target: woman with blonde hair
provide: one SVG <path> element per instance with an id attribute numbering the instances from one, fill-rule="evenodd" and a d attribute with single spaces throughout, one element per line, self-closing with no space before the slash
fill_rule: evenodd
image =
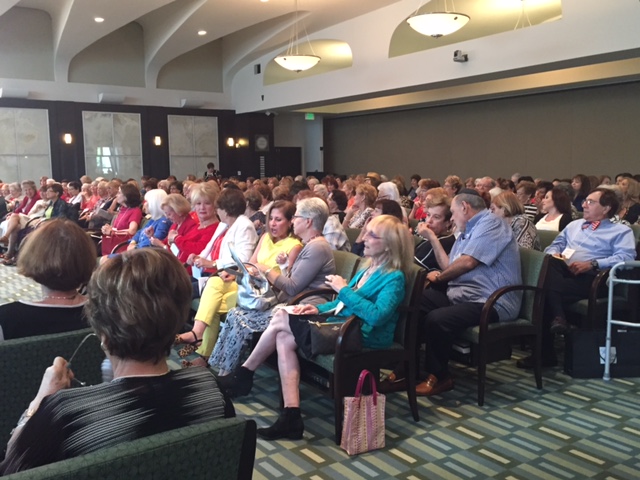
<path id="1" fill-rule="evenodd" d="M 311 356 L 310 333 L 310 324 L 308 320 L 341 323 L 350 315 L 357 315 L 361 320 L 362 343 L 364 348 L 379 349 L 387 348 L 392 344 L 398 317 L 398 307 L 404 298 L 405 288 L 405 276 L 403 272 L 408 270 L 412 260 L 413 242 L 407 228 L 395 217 L 383 215 L 372 220 L 367 227 L 364 253 L 370 260 L 367 267 L 356 274 L 350 282 L 337 275 L 327 275 L 326 284 L 338 294 L 336 300 L 318 305 L 299 305 L 290 310 L 281 309 L 277 311 L 246 362 L 231 375 L 219 377 L 220 384 L 228 389 L 232 396 L 243 396 L 251 392 L 254 371 L 273 353 L 278 351 L 278 365 L 285 409 L 272 427 L 257 429 L 258 436 L 268 440 L 286 438 L 294 440 L 302 438 L 304 427 L 300 411 L 300 399 L 299 388 L 300 370 L 297 349 L 307 356 Z"/>
<path id="2" fill-rule="evenodd" d="M 637 222 L 640 215 L 640 183 L 632 178 L 624 177 L 619 180 L 618 185 L 622 193 L 622 200 L 620 209 L 618 215 L 620 220 L 633 224 Z"/>
<path id="3" fill-rule="evenodd" d="M 540 251 L 542 250 L 535 225 L 528 218 L 524 216 L 524 207 L 520 202 L 514 193 L 508 191 L 499 194 L 493 198 L 490 209 L 495 215 L 503 219 L 510 224 L 517 242 L 520 247 Z"/>
<path id="4" fill-rule="evenodd" d="M 376 188 L 365 183 L 362 183 L 355 187 L 355 198 L 353 206 L 347 208 L 346 215 L 342 223 L 344 228 L 363 228 L 366 222 L 373 212 L 373 207 L 377 197 L 377 192 Z"/>

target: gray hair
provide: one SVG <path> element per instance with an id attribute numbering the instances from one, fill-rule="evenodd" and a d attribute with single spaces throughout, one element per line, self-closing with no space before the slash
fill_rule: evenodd
<path id="1" fill-rule="evenodd" d="M 312 225 L 315 230 L 319 232 L 322 232 L 330 213 L 326 202 L 319 198 L 313 197 L 299 200 L 296 205 L 296 215 L 302 217 L 307 218 L 312 220 Z"/>
<path id="2" fill-rule="evenodd" d="M 474 210 L 479 211 L 486 209 L 486 204 L 484 200 L 481 196 L 473 194 L 466 193 L 462 193 L 455 196 L 454 199 L 459 205 L 463 202 L 465 202 L 471 206 Z"/>

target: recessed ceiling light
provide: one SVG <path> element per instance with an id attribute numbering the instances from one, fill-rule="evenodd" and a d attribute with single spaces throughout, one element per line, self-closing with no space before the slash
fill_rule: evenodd
<path id="1" fill-rule="evenodd" d="M 95 17 L 94 20 L 96 23 L 100 23 L 104 22 L 105 19 L 101 17 Z"/>
<path id="2" fill-rule="evenodd" d="M 263 3 L 267 3 L 269 0 L 259 0 Z"/>
<path id="3" fill-rule="evenodd" d="M 198 35 L 203 36 L 207 34 L 207 31 L 203 30 L 199 30 L 198 33 Z"/>

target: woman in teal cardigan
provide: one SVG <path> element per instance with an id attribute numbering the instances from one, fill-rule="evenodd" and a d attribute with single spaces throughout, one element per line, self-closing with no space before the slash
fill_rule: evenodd
<path id="1" fill-rule="evenodd" d="M 326 284 L 338 293 L 336 300 L 316 306 L 310 305 L 301 305 L 277 311 L 247 361 L 232 374 L 218 378 L 219 384 L 228 390 L 229 394 L 236 397 L 246 395 L 251 391 L 254 371 L 274 352 L 278 351 L 278 363 L 285 409 L 272 427 L 258 429 L 258 436 L 270 440 L 284 438 L 301 440 L 304 428 L 300 412 L 300 398 L 299 391 L 300 369 L 296 351 L 300 349 L 304 352 L 308 347 L 309 335 L 297 328 L 292 332 L 291 326 L 309 325 L 309 322 L 300 322 L 300 318 L 317 321 L 341 322 L 350 315 L 357 315 L 362 321 L 361 328 L 364 347 L 372 348 L 385 348 L 391 345 L 398 318 L 397 309 L 405 295 L 405 272 L 412 263 L 413 241 L 406 226 L 396 218 L 385 214 L 371 220 L 366 228 L 364 255 L 370 259 L 368 267 L 357 274 L 350 283 L 338 275 L 327 275 Z"/>

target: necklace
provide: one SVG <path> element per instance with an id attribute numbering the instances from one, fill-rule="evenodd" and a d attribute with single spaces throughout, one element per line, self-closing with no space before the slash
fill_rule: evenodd
<path id="1" fill-rule="evenodd" d="M 78 293 L 74 293 L 73 295 L 69 296 L 61 296 L 45 295 L 44 294 L 43 299 L 53 299 L 66 300 L 70 300 L 75 299 L 78 295 Z"/>
<path id="2" fill-rule="evenodd" d="M 312 237 L 308 240 L 306 242 L 302 242 L 305 244 L 303 245 L 307 245 L 317 238 L 322 237 L 322 234 L 319 234 Z"/>

